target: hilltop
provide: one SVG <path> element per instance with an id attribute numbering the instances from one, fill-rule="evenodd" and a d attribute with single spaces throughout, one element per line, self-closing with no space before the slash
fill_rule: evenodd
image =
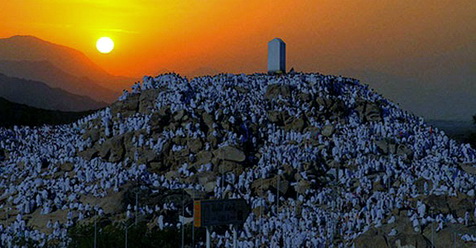
<path id="1" fill-rule="evenodd" d="M 419 247 L 472 247 L 476 241 L 475 214 L 476 152 L 468 146 L 450 139 L 442 132 L 426 124 L 424 120 L 403 110 L 355 79 L 312 73 L 295 73 L 286 75 L 251 74 L 245 75 L 222 74 L 195 78 L 190 81 L 175 74 L 146 77 L 109 107 L 67 125 L 29 128 L 0 129 L 0 146 L 4 154 L 1 164 L 0 199 L 0 233 L 2 245 L 18 242 L 30 242 L 42 246 L 64 246 L 71 242 L 80 242 L 75 232 L 97 220 L 105 230 L 119 229 L 137 217 L 144 227 L 143 237 L 178 229 L 184 223 L 189 233 L 193 198 L 243 198 L 250 204 L 252 212 L 239 232 L 239 247 L 345 247 L 353 244 L 357 247 L 396 247 L 405 245 Z M 229 227 L 213 228 L 213 241 L 217 247 L 230 245 L 231 239 Z M 117 237 L 110 244 L 122 245 L 124 241 Z"/>

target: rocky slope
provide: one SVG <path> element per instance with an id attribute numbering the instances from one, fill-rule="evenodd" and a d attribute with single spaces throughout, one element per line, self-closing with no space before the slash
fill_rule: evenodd
<path id="1" fill-rule="evenodd" d="M 147 77 L 107 109 L 91 115 L 71 125 L 28 128 L 0 129 L 0 146 L 5 154 L 1 163 L 0 195 L 1 243 L 7 245 L 19 238 L 45 245 L 65 246 L 69 241 L 66 230 L 72 226 L 99 218 L 118 224 L 136 217 L 148 223 L 150 231 L 174 228 L 190 221 L 193 198 L 245 198 L 253 210 L 239 233 L 239 246 L 244 247 L 446 247 L 453 245 L 460 247 L 474 247 L 476 241 L 475 178 L 475 151 L 446 137 L 444 133 L 426 125 L 423 120 L 406 112 L 354 79 L 316 74 L 296 74 L 282 76 L 221 74 L 213 77 L 200 77 L 189 81 L 174 74 Z M 218 247 L 227 246 L 231 243 L 230 229 L 217 227 L 213 232 L 213 240 Z"/>

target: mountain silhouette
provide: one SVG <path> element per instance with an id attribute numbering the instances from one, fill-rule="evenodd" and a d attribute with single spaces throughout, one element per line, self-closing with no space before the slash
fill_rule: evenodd
<path id="1" fill-rule="evenodd" d="M 80 95 L 88 96 L 94 99 L 109 102 L 111 102 L 117 99 L 118 93 L 103 87 L 90 79 L 85 77 L 77 77 L 61 70 L 48 61 L 24 61 L 4 60 L 0 60 L 0 72 L 11 77 L 21 78 L 40 81 L 53 88 L 60 88 L 72 93 Z"/>
<path id="2" fill-rule="evenodd" d="M 5 99 L 5 98 L 0 97 L 0 127 L 10 127 L 14 125 L 27 126 L 54 125 L 71 123 L 82 117 L 92 113 L 92 111 L 80 112 L 67 112 L 41 109 L 28 106 L 27 105 L 14 103 Z"/>
<path id="3" fill-rule="evenodd" d="M 75 94 L 83 94 L 82 91 L 86 91 L 88 95 L 99 99 L 91 94 L 97 94 L 96 90 L 101 87 L 109 89 L 110 91 L 121 92 L 125 85 L 129 86 L 129 82 L 135 80 L 129 78 L 111 75 L 93 62 L 85 55 L 81 52 L 72 48 L 52 43 L 33 36 L 14 36 L 9 38 L 0 39 L 0 60 L 2 60 L 2 73 L 11 76 L 19 77 L 19 71 L 23 70 L 24 74 L 22 77 L 29 79 L 42 81 L 48 77 L 54 77 L 54 75 L 48 76 L 41 70 L 52 70 L 57 74 L 65 77 L 66 80 L 59 86 L 63 89 Z M 105 95 L 100 99 L 112 102 L 109 95 L 115 94 L 101 89 L 100 93 Z M 54 87 L 63 79 L 59 78 L 51 81 L 44 80 L 49 85 Z M 69 91 L 76 88 L 79 82 L 83 84 L 85 89 L 77 92 Z M 43 64 L 35 64 L 38 68 L 24 61 L 35 62 L 40 62 Z M 52 69 L 53 66 L 58 69 Z M 69 77 L 74 76 L 76 79 Z M 64 75 L 69 74 L 69 76 Z"/>
<path id="4" fill-rule="evenodd" d="M 0 74 L 0 96 L 10 101 L 21 104 L 25 104 L 33 107 L 51 110 L 72 111 L 81 111 L 98 109 L 108 105 L 104 102 L 99 102 L 85 96 L 81 96 L 73 94 L 61 89 L 50 87 L 44 83 L 37 81 L 9 77 L 3 74 Z"/>

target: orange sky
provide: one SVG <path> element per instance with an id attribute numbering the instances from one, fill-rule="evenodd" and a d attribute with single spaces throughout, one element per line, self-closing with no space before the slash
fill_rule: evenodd
<path id="1" fill-rule="evenodd" d="M 0 38 L 16 35 L 33 35 L 45 40 L 64 45 L 80 50 L 106 70 L 117 75 L 138 76 L 160 72 L 166 69 L 190 74 L 198 70 L 209 70 L 239 73 L 263 72 L 266 68 L 266 45 L 271 38 L 280 37 L 287 43 L 288 65 L 299 71 L 316 71 L 336 74 L 343 70 L 360 69 L 393 71 L 396 64 L 404 64 L 409 60 L 464 49 L 474 50 L 476 27 L 476 5 L 474 0 L 297 0 L 290 1 L 272 0 L 117 0 L 20 0 L 10 1 L 2 0 L 0 11 Z M 114 52 L 105 56 L 96 51 L 95 42 L 101 36 L 110 36 L 117 43 Z"/>

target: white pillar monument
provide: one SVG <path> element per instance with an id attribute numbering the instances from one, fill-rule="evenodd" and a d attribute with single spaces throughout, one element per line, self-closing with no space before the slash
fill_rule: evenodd
<path id="1" fill-rule="evenodd" d="M 276 38 L 268 42 L 268 72 L 271 73 L 281 72 L 284 73 L 286 72 L 286 45 L 280 38 Z"/>

